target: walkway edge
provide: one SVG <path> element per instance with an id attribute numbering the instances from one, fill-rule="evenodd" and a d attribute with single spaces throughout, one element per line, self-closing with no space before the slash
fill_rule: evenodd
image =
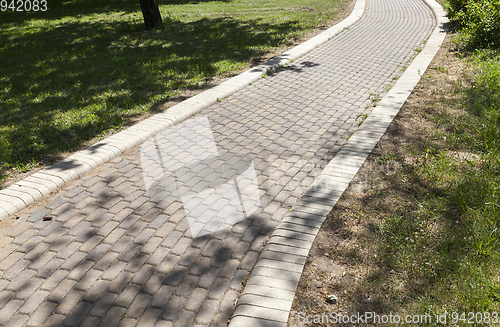
<path id="1" fill-rule="evenodd" d="M 0 191 L 0 220 L 7 218 L 14 215 L 43 197 L 61 188 L 64 184 L 81 177 L 91 170 L 117 157 L 125 151 L 134 147 L 172 126 L 177 124 L 215 103 L 256 81 L 269 71 L 285 65 L 326 42 L 338 33 L 358 20 L 363 13 L 366 0 L 357 0 L 353 12 L 344 20 L 313 38 L 266 62 L 234 77 L 219 85 L 184 101 L 129 128 L 76 153 L 49 167 L 45 168 L 34 174 Z"/>
<path id="2" fill-rule="evenodd" d="M 297 288 L 309 251 L 322 224 L 366 159 L 385 132 L 411 93 L 439 49 L 446 35 L 443 25 L 448 21 L 444 10 L 435 0 L 424 0 L 434 13 L 437 23 L 420 54 L 415 58 L 393 87 L 379 103 L 360 127 L 349 139 L 339 152 L 329 163 L 305 193 L 277 226 L 263 250 L 249 278 L 234 311 L 229 327 L 282 327 L 286 326 Z"/>

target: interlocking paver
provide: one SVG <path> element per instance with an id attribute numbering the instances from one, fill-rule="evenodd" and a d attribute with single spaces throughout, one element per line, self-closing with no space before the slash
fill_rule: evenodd
<path id="1" fill-rule="evenodd" d="M 73 290 L 67 294 L 57 307 L 56 306 L 55 312 L 58 314 L 68 315 L 73 309 L 80 300 L 83 297 L 84 293 L 83 291 L 79 291 Z"/>
<path id="2" fill-rule="evenodd" d="M 187 300 L 183 297 L 173 295 L 168 302 L 168 303 L 164 308 L 162 314 L 162 318 L 166 320 L 174 321 L 178 319 L 180 312 L 186 301 Z"/>
<path id="3" fill-rule="evenodd" d="M 26 324 L 28 326 L 41 326 L 53 311 L 57 305 L 57 304 L 50 302 L 41 302 L 37 307 L 33 314 L 30 314 L 30 317 Z"/>
<path id="4" fill-rule="evenodd" d="M 4 326 L 9 327 L 23 327 L 25 322 L 30 318 L 26 315 L 21 314 L 17 314 L 10 318 L 8 323 Z"/>
<path id="5" fill-rule="evenodd" d="M 103 317 L 111 306 L 118 296 L 116 293 L 104 292 L 100 297 L 99 299 L 92 308 L 89 314 L 92 316 L 99 317 Z"/>
<path id="6" fill-rule="evenodd" d="M 106 314 L 102 320 L 101 322 L 101 326 L 114 326 L 118 325 L 118 324 L 122 318 L 122 317 L 126 315 L 126 309 L 121 307 L 112 307 Z"/>
<path id="7" fill-rule="evenodd" d="M 251 303 L 275 310 L 269 325 L 282 326 L 293 299 L 293 292 L 311 243 L 331 200 L 321 195 L 308 193 L 308 189 L 358 126 L 360 114 L 371 114 L 370 94 L 382 93 L 400 73 L 399 65 L 410 59 L 435 25 L 429 7 L 417 0 L 368 0 L 368 9 L 360 21 L 289 65 L 210 106 L 197 116 L 167 130 L 64 187 L 43 204 L 30 207 L 7 232 L 9 244 L 0 250 L 0 324 L 25 324 L 29 326 L 85 325 L 123 326 L 226 326 L 234 310 L 237 295 L 250 271 L 256 276 L 249 279 L 234 319 L 237 326 L 243 316 L 256 317 L 259 313 L 251 309 Z M 404 17 L 413 24 L 411 29 L 402 21 L 390 17 Z M 280 283 L 273 283 L 271 276 L 280 273 Z M 53 216 L 53 221 L 42 221 L 45 216 Z M 265 242 L 268 248 L 260 254 Z"/>
<path id="8" fill-rule="evenodd" d="M 195 319 L 196 323 L 198 323 L 204 325 L 208 325 L 214 316 L 218 307 L 218 301 L 212 300 L 207 300 L 205 301 L 204 301 Z"/>

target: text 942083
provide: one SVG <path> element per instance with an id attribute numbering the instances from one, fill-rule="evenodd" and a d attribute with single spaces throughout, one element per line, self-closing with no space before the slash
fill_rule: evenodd
<path id="1" fill-rule="evenodd" d="M 47 4 L 47 0 L 0 0 L 0 10 L 3 11 L 27 12 L 46 11 L 48 10 Z"/>

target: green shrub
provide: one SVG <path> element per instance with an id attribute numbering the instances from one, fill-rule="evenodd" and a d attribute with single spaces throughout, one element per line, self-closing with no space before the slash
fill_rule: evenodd
<path id="1" fill-rule="evenodd" d="M 476 48 L 481 47 L 487 47 L 494 48 L 500 45 L 499 39 L 500 33 L 500 0 L 468 0 L 464 9 L 457 13 L 455 17 L 461 20 L 463 28 L 461 33 L 462 35 L 462 39 L 467 46 Z"/>
<path id="2" fill-rule="evenodd" d="M 464 10 L 467 3 L 467 0 L 447 0 L 445 4 L 445 5 L 448 10 L 449 15 L 452 19 L 456 17 L 458 13 L 462 12 Z"/>

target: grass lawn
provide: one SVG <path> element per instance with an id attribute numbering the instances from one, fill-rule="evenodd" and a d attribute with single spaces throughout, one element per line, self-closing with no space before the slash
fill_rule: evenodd
<path id="1" fill-rule="evenodd" d="M 46 12 L 0 12 L 0 186 L 13 174 L 56 161 L 69 152 L 78 150 L 89 142 L 121 129 L 139 119 L 158 111 L 162 104 L 184 91 L 200 89 L 217 79 L 231 76 L 280 48 L 288 46 L 316 28 L 326 26 L 345 6 L 346 0 L 302 0 L 158 1 L 165 26 L 162 30 L 144 32 L 144 24 L 138 0 L 122 1 L 73 0 L 51 7 L 51 0 Z"/>

